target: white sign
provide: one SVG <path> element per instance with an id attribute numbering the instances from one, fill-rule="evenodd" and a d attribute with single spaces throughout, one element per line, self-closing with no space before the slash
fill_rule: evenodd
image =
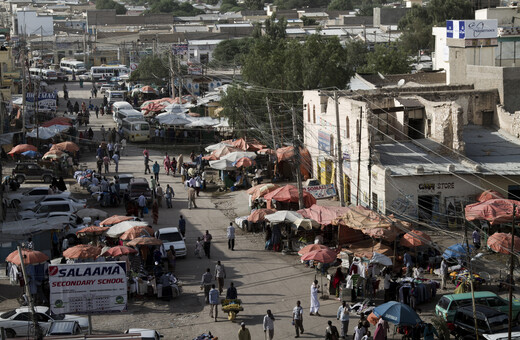
<path id="1" fill-rule="evenodd" d="M 131 71 L 135 71 L 138 67 L 138 63 L 130 63 L 130 69 Z"/>
<path id="2" fill-rule="evenodd" d="M 57 314 L 70 313 L 85 313 L 118 312 L 126 310 L 127 304 L 127 293 L 126 262 L 94 262 L 90 263 L 49 265 L 50 305 L 52 312 Z"/>
<path id="3" fill-rule="evenodd" d="M 319 199 L 325 198 L 332 197 L 336 196 L 336 190 L 334 186 L 334 184 L 328 184 L 324 185 L 308 186 L 303 188 L 303 191 L 309 192 L 314 198 Z"/>
<path id="4" fill-rule="evenodd" d="M 490 20 L 447 20 L 447 38 L 462 39 L 481 39 L 498 38 L 498 22 L 495 18 Z"/>

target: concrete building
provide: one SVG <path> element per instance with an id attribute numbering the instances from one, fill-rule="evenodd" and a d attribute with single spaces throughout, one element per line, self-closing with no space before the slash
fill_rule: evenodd
<path id="1" fill-rule="evenodd" d="M 13 25 L 12 29 L 13 29 L 12 35 L 20 35 L 31 36 L 35 35 L 42 36 L 52 36 L 54 33 L 53 17 L 50 15 L 40 15 L 36 10 L 32 9 L 22 9 L 13 13 L 14 15 Z"/>
<path id="2" fill-rule="evenodd" d="M 12 48 L 7 48 L 4 50 L 0 50 L 0 91 L 4 101 L 10 101 L 12 97 L 12 94 L 18 92 L 18 83 L 21 79 L 20 75 L 20 71 L 15 67 L 15 59 L 12 52 Z"/>

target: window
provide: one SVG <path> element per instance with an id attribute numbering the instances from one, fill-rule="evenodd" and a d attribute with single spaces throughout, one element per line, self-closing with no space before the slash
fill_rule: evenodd
<path id="1" fill-rule="evenodd" d="M 350 117 L 346 116 L 346 138 L 350 138 L 350 133 L 349 122 L 349 118 Z"/>
<path id="2" fill-rule="evenodd" d="M 14 319 L 14 320 L 21 321 L 28 321 L 30 320 L 29 315 L 29 313 L 21 313 L 17 315 Z"/>
<path id="3" fill-rule="evenodd" d="M 378 209 L 378 195 L 376 193 L 372 193 L 372 209 L 375 211 L 379 210 Z"/>
<path id="4" fill-rule="evenodd" d="M 100 60 L 101 63 L 104 64 L 108 61 L 107 60 L 106 57 L 101 57 Z"/>
<path id="5" fill-rule="evenodd" d="M 491 297 L 493 298 L 488 298 L 487 301 L 489 306 L 492 307 L 506 306 L 507 304 L 507 302 L 500 298 L 496 297 Z"/>
<path id="6" fill-rule="evenodd" d="M 315 105 L 313 105 L 313 122 L 315 125 L 316 121 L 316 118 Z"/>
<path id="7" fill-rule="evenodd" d="M 311 106 L 307 105 L 307 119 L 309 123 L 310 121 L 310 107 Z"/>

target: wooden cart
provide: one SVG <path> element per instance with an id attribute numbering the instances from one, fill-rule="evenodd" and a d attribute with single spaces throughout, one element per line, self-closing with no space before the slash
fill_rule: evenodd
<path id="1" fill-rule="evenodd" d="M 242 303 L 240 299 L 225 299 L 221 301 L 222 305 L 222 311 L 228 314 L 228 320 L 233 321 L 234 321 L 239 311 L 243 311 L 244 310 L 240 303 Z"/>

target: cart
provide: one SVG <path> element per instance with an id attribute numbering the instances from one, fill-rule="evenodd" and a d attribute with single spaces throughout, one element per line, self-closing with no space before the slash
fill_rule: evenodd
<path id="1" fill-rule="evenodd" d="M 222 311 L 228 314 L 228 320 L 233 321 L 234 321 L 239 311 L 243 311 L 243 307 L 241 306 L 241 302 L 242 303 L 240 299 L 226 299 L 222 300 Z"/>

